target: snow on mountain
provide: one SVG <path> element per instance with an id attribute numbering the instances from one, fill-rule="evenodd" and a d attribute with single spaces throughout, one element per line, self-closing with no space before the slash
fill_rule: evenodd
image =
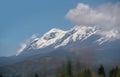
<path id="1" fill-rule="evenodd" d="M 100 32 L 97 34 L 101 35 L 101 39 L 100 37 L 96 42 L 100 43 L 98 44 L 100 45 L 108 41 L 112 41 L 120 38 L 119 35 L 118 31 L 116 30 L 109 30 L 111 31 L 106 31 Z"/>
<path id="2" fill-rule="evenodd" d="M 90 27 L 82 26 L 74 26 L 72 29 L 65 31 L 55 28 L 52 29 L 46 33 L 40 38 L 38 38 L 38 37 L 33 40 L 30 44 L 31 45 L 26 46 L 26 48 L 24 48 L 24 50 L 20 53 L 18 55 L 22 53 L 27 50 L 28 47 L 29 51 L 31 49 L 43 49 L 49 47 L 52 49 L 52 48 L 55 49 L 66 46 L 67 45 L 70 43 L 73 43 L 79 41 L 83 41 L 90 37 L 90 36 L 94 35 L 98 35 L 101 37 L 94 42 L 98 43 L 98 45 L 100 45 L 108 41 L 112 41 L 116 39 L 119 39 L 118 35 L 118 31 L 114 30 L 106 31 L 101 31 L 95 27 L 92 27 L 88 26 Z"/>
<path id="3" fill-rule="evenodd" d="M 59 39 L 63 39 L 62 38 L 66 33 L 66 31 L 63 31 L 59 29 L 54 28 L 52 29 L 44 35 L 43 36 L 42 38 L 41 38 L 36 42 L 38 50 L 40 48 L 44 48 L 50 45 L 55 44 Z"/>
<path id="4" fill-rule="evenodd" d="M 96 31 L 95 27 L 88 27 L 82 26 L 84 27 L 78 26 L 76 26 L 66 32 L 66 35 L 63 37 L 67 37 L 66 40 L 65 38 L 63 42 L 60 42 L 62 43 L 54 47 L 56 48 L 67 45 L 69 42 L 74 42 L 80 40 L 82 41 L 86 39 L 92 35 L 92 34 L 96 33 Z"/>

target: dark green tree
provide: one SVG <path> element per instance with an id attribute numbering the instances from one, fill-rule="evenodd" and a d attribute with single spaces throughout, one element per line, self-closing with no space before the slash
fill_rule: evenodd
<path id="1" fill-rule="evenodd" d="M 72 64 L 71 60 L 68 60 L 67 65 L 67 73 L 69 77 L 72 77 L 73 76 L 72 69 Z"/>
<path id="2" fill-rule="evenodd" d="M 3 77 L 3 75 L 4 74 L 0 73 L 0 77 Z"/>
<path id="3" fill-rule="evenodd" d="M 76 62 L 76 76 L 79 77 L 80 77 L 81 73 L 81 65 L 78 59 Z"/>
<path id="4" fill-rule="evenodd" d="M 83 73 L 84 75 L 84 77 L 92 77 L 92 75 L 90 69 L 85 69 Z"/>
<path id="5" fill-rule="evenodd" d="M 98 68 L 98 75 L 100 76 L 105 77 L 105 73 L 103 65 L 99 65 L 101 66 Z"/>
<path id="6" fill-rule="evenodd" d="M 111 69 L 113 70 L 110 70 L 109 75 L 109 77 L 116 77 L 116 74 L 115 69 Z"/>
<path id="7" fill-rule="evenodd" d="M 39 77 L 37 73 L 36 72 L 35 77 Z"/>
<path id="8" fill-rule="evenodd" d="M 109 77 L 120 77 L 120 70 L 117 66 L 116 68 L 112 68 L 114 69 L 110 70 L 109 74 Z"/>

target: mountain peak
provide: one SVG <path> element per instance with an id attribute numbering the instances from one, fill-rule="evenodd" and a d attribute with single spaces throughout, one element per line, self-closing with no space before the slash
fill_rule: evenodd
<path id="1" fill-rule="evenodd" d="M 53 28 L 48 32 L 57 32 L 64 31 L 58 28 Z"/>
<path id="2" fill-rule="evenodd" d="M 51 40 L 57 37 L 59 36 L 57 35 L 61 35 L 65 33 L 66 32 L 60 29 L 54 28 L 52 29 L 43 35 L 42 39 L 47 40 Z"/>

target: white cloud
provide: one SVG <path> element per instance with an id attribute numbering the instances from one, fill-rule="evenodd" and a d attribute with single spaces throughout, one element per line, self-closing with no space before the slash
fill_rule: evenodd
<path id="1" fill-rule="evenodd" d="M 21 47 L 17 52 L 16 56 L 18 56 L 27 46 L 27 44 L 26 43 L 22 43 L 21 46 Z"/>
<path id="2" fill-rule="evenodd" d="M 19 48 L 16 54 L 17 57 L 29 44 L 33 41 L 33 40 L 37 38 L 39 34 L 37 33 L 35 34 L 34 34 L 28 39 L 23 43 L 19 46 L 21 46 L 20 49 Z"/>
<path id="3" fill-rule="evenodd" d="M 86 4 L 80 3 L 78 4 L 76 8 L 69 10 L 65 17 L 71 21 L 76 25 L 80 25 L 91 26 L 97 26 L 99 28 L 106 29 L 104 30 L 108 29 L 109 29 L 109 30 L 114 28 L 115 29 L 119 29 L 120 31 L 120 2 L 114 4 L 110 3 L 104 4 L 95 8 L 93 8 Z"/>
<path id="4" fill-rule="evenodd" d="M 37 38 L 39 34 L 37 32 L 35 35 L 34 33 L 31 37 L 31 39 L 33 39 Z"/>

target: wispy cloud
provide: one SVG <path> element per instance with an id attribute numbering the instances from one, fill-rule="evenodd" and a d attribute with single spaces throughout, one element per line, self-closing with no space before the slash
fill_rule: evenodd
<path id="1" fill-rule="evenodd" d="M 31 37 L 32 40 L 38 37 L 39 34 L 37 32 L 35 35 L 34 33 Z"/>
<path id="2" fill-rule="evenodd" d="M 21 43 L 20 47 L 21 45 L 20 49 L 18 49 L 16 56 L 20 54 L 32 41 L 36 38 L 37 38 L 39 34 L 37 33 L 35 34 L 34 34 L 24 42 L 22 43 Z"/>
<path id="3" fill-rule="evenodd" d="M 17 52 L 16 56 L 20 54 L 27 46 L 27 44 L 26 43 L 22 43 L 21 46 L 21 47 Z"/>
<path id="4" fill-rule="evenodd" d="M 120 13 L 119 15 L 120 11 L 120 2 L 116 2 L 118 3 L 110 3 L 104 4 L 95 8 L 91 7 L 88 5 L 83 3 L 79 3 L 76 7 L 76 8 L 69 10 L 65 17 L 69 20 L 73 22 L 75 25 L 79 25 L 92 26 L 98 26 L 96 27 L 101 28 L 105 30 L 115 29 L 119 30 L 118 29 L 120 30 L 120 21 L 119 23 L 120 19 Z"/>

